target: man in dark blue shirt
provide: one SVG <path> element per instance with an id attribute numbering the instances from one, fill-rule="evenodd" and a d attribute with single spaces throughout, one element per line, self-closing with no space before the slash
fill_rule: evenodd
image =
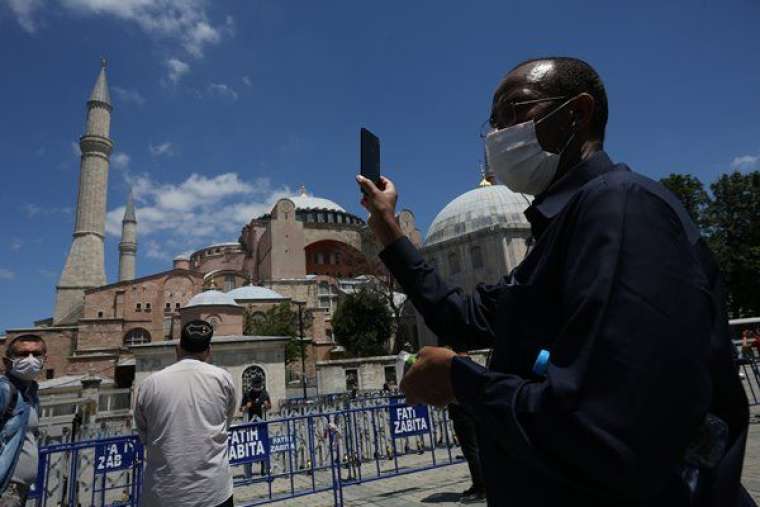
<path id="1" fill-rule="evenodd" d="M 511 274 L 492 285 L 480 285 L 471 295 L 446 285 L 403 235 L 395 219 L 396 189 L 386 177 L 378 185 L 357 176 L 366 194 L 361 203 L 371 212 L 369 224 L 385 248 L 380 256 L 441 342 L 457 350 L 486 346 L 494 347 L 490 368 L 484 368 L 446 348 L 426 347 L 400 384 L 409 401 L 443 405 L 455 399 L 477 418 L 489 506 L 723 506 L 754 505 L 740 484 L 748 417 L 747 401 L 734 366 L 720 274 L 695 225 L 675 197 L 661 185 L 611 161 L 603 149 L 607 112 L 606 94 L 599 76 L 587 63 L 571 58 L 546 58 L 522 63 L 508 73 L 495 92 L 486 144 L 489 164 L 498 179 L 513 190 L 537 196 L 526 212 L 535 239 L 525 259 Z M 542 349 L 551 352 L 545 372 L 533 368 Z"/>

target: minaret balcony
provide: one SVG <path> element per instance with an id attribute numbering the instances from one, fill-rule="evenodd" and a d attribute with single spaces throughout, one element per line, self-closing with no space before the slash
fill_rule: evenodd
<path id="1" fill-rule="evenodd" d="M 113 149 L 113 144 L 111 140 L 103 136 L 93 135 L 85 135 L 80 138 L 80 148 L 82 153 L 85 154 L 89 152 L 98 152 L 110 156 Z"/>

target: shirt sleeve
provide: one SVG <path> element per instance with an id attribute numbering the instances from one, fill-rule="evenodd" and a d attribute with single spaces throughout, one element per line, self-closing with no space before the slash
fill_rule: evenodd
<path id="1" fill-rule="evenodd" d="M 494 336 L 492 321 L 499 296 L 509 285 L 507 278 L 494 285 L 479 284 L 472 294 L 466 296 L 460 289 L 449 287 L 440 277 L 434 268 L 427 264 L 412 243 L 405 236 L 395 241 L 380 253 L 381 259 L 402 287 L 431 330 L 438 336 L 440 345 L 449 346 L 458 351 L 465 351 L 469 349 L 492 347 Z"/>
<path id="2" fill-rule="evenodd" d="M 451 373 L 456 399 L 476 415 L 481 430 L 512 456 L 577 489 L 585 489 L 599 496 L 636 501 L 660 492 L 680 462 L 691 432 L 705 415 L 709 402 L 709 378 L 705 362 L 713 319 L 712 300 L 699 265 L 679 221 L 666 203 L 636 186 L 597 192 L 580 204 L 567 231 L 560 305 L 561 332 L 552 346 L 550 363 L 544 381 L 532 381 L 507 373 L 491 372 L 463 358 L 454 358 Z"/>
<path id="3" fill-rule="evenodd" d="M 226 415 L 227 415 L 228 426 L 230 425 L 235 414 L 236 408 L 236 402 L 235 389 L 234 382 L 229 372 L 225 371 L 224 379 L 227 397 Z"/>

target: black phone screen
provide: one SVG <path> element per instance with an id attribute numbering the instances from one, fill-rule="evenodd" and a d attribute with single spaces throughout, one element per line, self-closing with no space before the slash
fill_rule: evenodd
<path id="1" fill-rule="evenodd" d="M 361 175 L 369 179 L 377 184 L 380 180 L 380 151 L 379 138 L 365 128 L 361 128 L 360 135 L 361 155 Z"/>

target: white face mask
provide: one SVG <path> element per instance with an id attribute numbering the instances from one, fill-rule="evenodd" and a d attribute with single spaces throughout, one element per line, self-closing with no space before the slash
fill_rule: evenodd
<path id="1" fill-rule="evenodd" d="M 533 119 L 504 129 L 494 131 L 486 136 L 485 143 L 489 167 L 499 181 L 515 192 L 537 196 L 546 189 L 555 177 L 562 153 L 572 140 L 575 134 L 573 133 L 558 154 L 545 151 L 537 138 L 535 129 L 537 124 Z M 539 122 L 553 114 L 564 106 L 567 102 L 544 117 Z"/>
<path id="2" fill-rule="evenodd" d="M 30 353 L 27 357 L 18 357 L 13 359 L 12 362 L 11 374 L 22 380 L 30 381 L 34 379 L 38 373 L 43 369 L 43 359 L 35 357 Z"/>

